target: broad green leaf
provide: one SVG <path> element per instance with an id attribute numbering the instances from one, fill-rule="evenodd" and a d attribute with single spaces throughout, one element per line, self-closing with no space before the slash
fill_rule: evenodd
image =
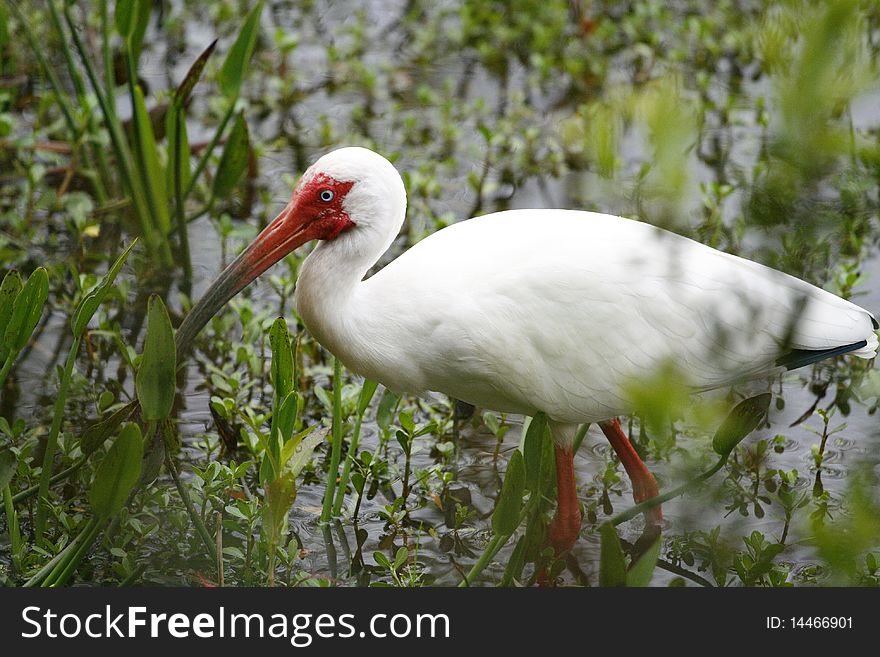
<path id="1" fill-rule="evenodd" d="M 44 268 L 39 267 L 31 274 L 14 301 L 10 318 L 6 327 L 4 340 L 5 348 L 15 355 L 24 348 L 37 324 L 42 313 L 43 307 L 48 296 L 48 274 Z"/>
<path id="2" fill-rule="evenodd" d="M 71 326 L 74 337 L 82 335 L 92 317 L 109 292 L 115 279 L 138 240 L 137 237 L 120 255 L 102 279 L 99 284 L 83 297 L 77 306 L 71 319 Z"/>
<path id="3" fill-rule="evenodd" d="M 265 488 L 265 496 L 266 502 L 264 512 L 264 521 L 268 522 L 274 543 L 276 545 L 286 526 L 289 511 L 295 500 L 297 492 L 295 474 L 285 473 L 267 484 Z"/>
<path id="4" fill-rule="evenodd" d="M 767 392 L 742 401 L 734 407 L 716 432 L 713 439 L 713 450 L 721 456 L 728 456 L 739 443 L 760 425 L 767 414 L 772 395 Z"/>
<path id="5" fill-rule="evenodd" d="M 376 551 L 373 555 L 375 562 L 386 569 L 391 570 L 392 566 L 390 559 L 382 552 Z"/>
<path id="6" fill-rule="evenodd" d="M 229 99 L 233 99 L 237 97 L 254 49 L 259 30 L 260 18 L 264 2 L 260 1 L 249 12 L 236 39 L 222 64 L 218 79 L 221 92 Z"/>
<path id="7" fill-rule="evenodd" d="M 139 0 L 117 0 L 115 10 L 114 18 L 115 26 L 118 32 L 123 39 L 128 39 L 134 28 L 134 18 L 136 14 L 136 6 Z"/>
<path id="8" fill-rule="evenodd" d="M 379 403 L 376 414 L 376 421 L 378 426 L 382 429 L 387 430 L 392 422 L 395 409 L 400 399 L 399 395 L 391 391 L 386 388 L 384 391 Z"/>
<path id="9" fill-rule="evenodd" d="M 148 304 L 147 329 L 143 353 L 136 377 L 136 386 L 137 396 L 141 406 L 143 418 L 148 421 L 162 420 L 170 414 L 174 398 L 176 379 L 176 351 L 173 331 L 168 313 L 160 297 L 152 295 Z"/>
<path id="10" fill-rule="evenodd" d="M 395 557 L 393 565 L 395 571 L 399 570 L 406 562 L 409 555 L 408 550 L 405 546 L 401 546 L 397 551 Z"/>
<path id="11" fill-rule="evenodd" d="M 546 415 L 538 412 L 531 420 L 523 442 L 523 454 L 526 472 L 526 489 L 530 491 L 536 491 L 540 480 L 542 449 L 545 438 L 545 432 L 547 428 Z"/>
<path id="12" fill-rule="evenodd" d="M 414 433 L 415 427 L 415 423 L 410 413 L 403 411 L 398 414 L 398 420 L 402 428 L 409 434 Z"/>
<path id="13" fill-rule="evenodd" d="M 203 71 L 208 60 L 212 54 L 217 44 L 216 38 L 199 56 L 190 67 L 174 94 L 174 104 L 182 108 L 187 104 L 193 89 L 201 77 Z"/>
<path id="14" fill-rule="evenodd" d="M 228 195 L 235 187 L 247 168 L 249 155 L 249 138 L 248 129 L 242 113 L 239 113 L 236 117 L 234 124 L 223 150 L 213 183 L 213 195 L 217 198 L 222 198 Z"/>
<path id="15" fill-rule="evenodd" d="M 661 538 L 658 537 L 656 541 L 646 550 L 632 566 L 626 574 L 626 583 L 627 587 L 645 587 L 650 584 L 660 552 L 661 546 Z"/>
<path id="16" fill-rule="evenodd" d="M 496 535 L 507 536 L 513 533 L 519 524 L 525 481 L 525 470 L 522 453 L 515 449 L 509 460 L 507 470 L 500 494 L 492 518 L 492 528 Z"/>
<path id="17" fill-rule="evenodd" d="M 307 465 L 314 451 L 326 438 L 328 431 L 325 427 L 314 431 L 313 427 L 303 431 L 284 445 L 281 454 L 282 469 L 296 476 Z"/>
<path id="18" fill-rule="evenodd" d="M 0 491 L 10 484 L 17 468 L 17 459 L 15 455 L 12 451 L 7 449 L 7 450 L 0 451 Z"/>
<path id="19" fill-rule="evenodd" d="M 624 555 L 615 527 L 609 523 L 604 523 L 600 527 L 601 546 L 599 584 L 604 587 L 616 587 L 625 586 L 627 579 L 626 567 Z"/>
<path id="20" fill-rule="evenodd" d="M 143 441 L 138 424 L 128 423 L 108 451 L 97 470 L 92 485 L 89 498 L 93 510 L 99 518 L 107 518 L 116 514 L 123 506 L 140 475 L 143 455 Z"/>
<path id="21" fill-rule="evenodd" d="M 139 161 L 143 167 L 142 171 L 147 193 L 153 198 L 150 207 L 154 209 L 156 215 L 155 219 L 158 226 L 166 235 L 170 229 L 170 221 L 167 191 L 165 185 L 165 173 L 159 161 L 157 145 L 150 118 L 140 86 L 136 85 L 134 89 L 134 109 L 137 120 L 137 132 L 136 145 L 139 151 Z"/>
<path id="22" fill-rule="evenodd" d="M 127 41 L 136 68 L 142 47 L 144 37 L 149 21 L 151 10 L 152 0 L 119 0 L 116 5 L 114 18 L 117 31 Z M 130 82 L 135 85 L 136 80 Z"/>
<path id="23" fill-rule="evenodd" d="M 293 389 L 294 362 L 290 334 L 286 322 L 283 317 L 278 317 L 273 323 L 269 333 L 269 339 L 272 355 L 270 376 L 272 384 L 275 390 L 275 400 L 284 400 Z"/>
<path id="24" fill-rule="evenodd" d="M 13 310 L 14 302 L 22 288 L 22 284 L 20 275 L 16 270 L 11 270 L 5 276 L 0 287 L 0 368 L 7 357 L 9 350 L 5 343 L 5 335 L 8 324 L 12 316 Z"/>

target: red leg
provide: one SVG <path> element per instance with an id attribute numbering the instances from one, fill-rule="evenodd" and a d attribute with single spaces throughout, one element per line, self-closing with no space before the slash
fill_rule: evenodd
<path id="1" fill-rule="evenodd" d="M 557 481 L 557 494 L 558 500 L 556 512 L 549 529 L 549 539 L 557 556 L 565 554 L 575 542 L 580 532 L 582 518 L 577 498 L 573 462 L 572 446 L 562 447 L 555 445 L 555 454 Z"/>
<path id="2" fill-rule="evenodd" d="M 659 495 L 659 490 L 655 479 L 632 446 L 622 430 L 618 418 L 598 423 L 617 454 L 632 483 L 634 501 L 638 503 Z M 646 521 L 658 527 L 662 522 L 662 510 L 659 505 L 646 512 Z"/>

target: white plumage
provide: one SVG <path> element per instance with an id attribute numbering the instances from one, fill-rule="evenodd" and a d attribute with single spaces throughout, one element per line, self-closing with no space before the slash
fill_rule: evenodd
<path id="1" fill-rule="evenodd" d="M 633 410 L 624 391 L 628 384 L 671 362 L 697 391 L 725 386 L 739 379 L 769 375 L 785 350 L 823 350 L 866 342 L 852 353 L 863 358 L 874 358 L 877 348 L 876 322 L 868 311 L 796 278 L 637 221 L 597 213 L 561 210 L 517 210 L 482 216 L 447 227 L 424 239 L 370 278 L 362 280 L 399 231 L 405 212 L 405 192 L 398 173 L 384 158 L 365 149 L 347 148 L 325 155 L 304 175 L 304 181 L 319 173 L 354 184 L 344 206 L 355 226 L 331 241 L 322 242 L 302 265 L 295 302 L 308 330 L 352 370 L 400 392 L 439 391 L 484 408 L 528 414 L 543 411 L 557 424 L 601 421 Z"/>

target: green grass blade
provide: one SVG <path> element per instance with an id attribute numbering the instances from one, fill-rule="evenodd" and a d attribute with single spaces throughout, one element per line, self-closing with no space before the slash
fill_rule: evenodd
<path id="1" fill-rule="evenodd" d="M 321 517 L 321 522 L 325 523 L 329 521 L 332 516 L 332 506 L 339 469 L 343 436 L 343 420 L 341 408 L 342 366 L 340 359 L 334 357 L 333 396 L 332 442 L 330 467 L 328 473 Z"/>
<path id="2" fill-rule="evenodd" d="M 158 228 L 162 235 L 167 235 L 170 231 L 171 226 L 167 191 L 165 184 L 165 173 L 159 162 L 157 145 L 142 90 L 139 85 L 135 84 L 132 89 L 132 100 L 134 108 L 133 122 L 135 131 L 135 149 L 138 155 L 144 187 L 147 194 L 147 200 Z"/>
<path id="3" fill-rule="evenodd" d="M 48 511 L 48 493 L 59 432 L 64 415 L 65 404 L 70 381 L 80 344 L 80 337 L 74 337 L 62 373 L 53 411 L 53 418 L 46 444 L 42 465 L 37 503 L 37 510 L 35 522 L 35 536 L 37 545 L 41 547 L 44 545 L 44 537 Z"/>

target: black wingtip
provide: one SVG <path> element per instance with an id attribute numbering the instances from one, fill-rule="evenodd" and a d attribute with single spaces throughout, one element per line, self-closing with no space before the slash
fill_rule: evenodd
<path id="1" fill-rule="evenodd" d="M 877 319 L 873 316 L 871 316 L 871 319 L 874 330 L 876 330 L 880 329 L 880 324 Z"/>
<path id="2" fill-rule="evenodd" d="M 787 370 L 791 370 L 810 365 L 825 359 L 855 351 L 867 346 L 867 341 L 863 340 L 858 342 L 829 349 L 819 350 L 807 350 L 799 349 L 793 350 L 777 359 L 776 365 L 785 367 Z"/>

